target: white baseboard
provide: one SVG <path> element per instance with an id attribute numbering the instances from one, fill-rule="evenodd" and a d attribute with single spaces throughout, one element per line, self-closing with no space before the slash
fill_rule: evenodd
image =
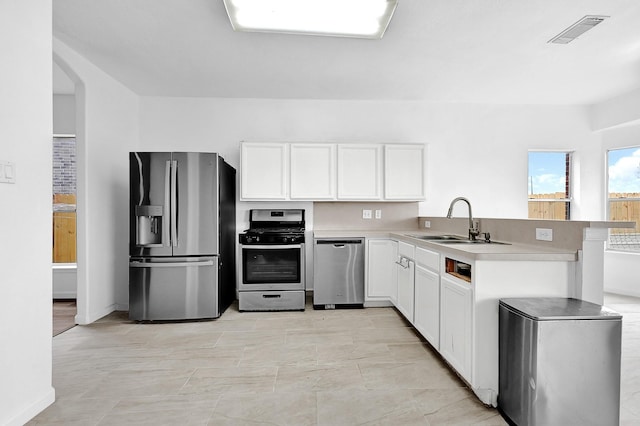
<path id="1" fill-rule="evenodd" d="M 604 288 L 604 293 L 609 293 L 617 295 L 626 296 L 636 297 L 640 298 L 640 292 L 632 291 L 627 290 L 629 289 Z"/>
<path id="2" fill-rule="evenodd" d="M 21 426 L 25 424 L 36 416 L 50 405 L 55 401 L 55 390 L 52 386 L 42 398 L 32 404 L 23 411 L 19 413 L 7 421 L 6 426 Z"/>
<path id="3" fill-rule="evenodd" d="M 117 306 L 114 302 L 114 304 L 108 306 L 98 311 L 92 312 L 87 313 L 86 315 L 79 312 L 76 315 L 74 319 L 76 324 L 83 325 L 91 324 L 92 323 L 117 310 Z"/>

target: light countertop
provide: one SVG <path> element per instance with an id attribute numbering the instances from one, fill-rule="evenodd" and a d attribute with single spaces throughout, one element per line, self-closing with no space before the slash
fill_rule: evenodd
<path id="1" fill-rule="evenodd" d="M 314 232 L 314 238 L 353 238 L 357 237 L 372 238 L 388 238 L 446 254 L 462 256 L 475 260 L 499 260 L 522 261 L 577 261 L 577 252 L 573 250 L 552 248 L 542 245 L 531 245 L 515 243 L 509 244 L 442 244 L 435 241 L 428 241 L 412 237 L 412 235 L 427 235 L 442 234 L 442 232 L 432 232 L 416 230 L 358 230 L 354 231 L 344 230 L 323 230 Z"/>

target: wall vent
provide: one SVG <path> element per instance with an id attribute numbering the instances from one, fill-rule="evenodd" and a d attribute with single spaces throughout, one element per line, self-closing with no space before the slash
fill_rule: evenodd
<path id="1" fill-rule="evenodd" d="M 548 41 L 548 43 L 563 44 L 567 44 L 594 27 L 610 16 L 594 15 L 587 15 Z"/>

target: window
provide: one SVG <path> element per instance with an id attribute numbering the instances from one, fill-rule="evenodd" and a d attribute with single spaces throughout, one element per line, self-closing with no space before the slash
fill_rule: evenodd
<path id="1" fill-rule="evenodd" d="M 615 221 L 634 221 L 636 224 L 635 228 L 615 228 L 610 230 L 609 249 L 628 251 L 640 251 L 640 146 L 628 148 L 611 150 L 607 152 L 608 178 L 608 220 Z"/>
<path id="2" fill-rule="evenodd" d="M 528 219 L 547 219 L 570 220 L 570 210 L 571 194 L 570 190 L 571 158 L 571 152 L 529 152 L 528 161 L 529 190 L 528 194 Z"/>
<path id="3" fill-rule="evenodd" d="M 76 152 L 75 137 L 69 136 L 54 136 L 53 141 L 53 257 L 53 263 L 76 263 L 76 167 L 75 160 Z"/>

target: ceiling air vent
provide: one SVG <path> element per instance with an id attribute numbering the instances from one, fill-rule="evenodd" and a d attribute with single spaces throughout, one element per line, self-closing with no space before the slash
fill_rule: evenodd
<path id="1" fill-rule="evenodd" d="M 595 15 L 587 15 L 572 25 L 550 40 L 548 43 L 563 44 L 567 44 L 594 27 L 600 23 L 609 16 Z"/>

